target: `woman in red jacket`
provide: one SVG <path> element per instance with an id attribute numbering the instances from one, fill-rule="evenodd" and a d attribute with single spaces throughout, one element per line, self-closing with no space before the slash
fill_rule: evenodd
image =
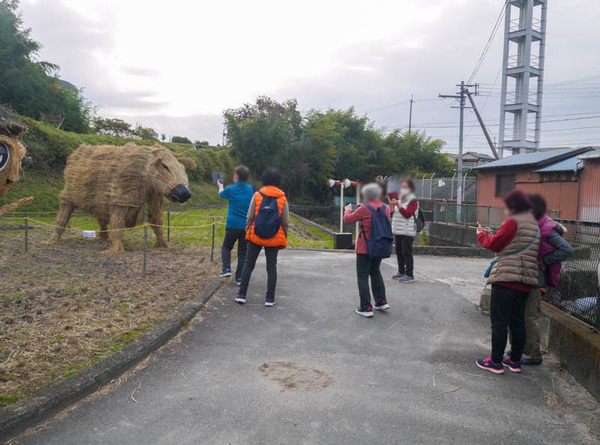
<path id="1" fill-rule="evenodd" d="M 375 302 L 374 309 L 383 310 L 389 309 L 384 281 L 380 271 L 381 259 L 370 258 L 366 240 L 371 237 L 371 230 L 372 212 L 365 206 L 359 206 L 354 212 L 350 203 L 345 209 L 344 220 L 345 224 L 353 224 L 360 221 L 361 228 L 358 235 L 356 245 L 356 261 L 357 277 L 360 299 L 360 305 L 356 310 L 357 314 L 367 317 L 373 317 L 373 309 L 369 287 L 369 277 Z M 390 208 L 380 200 L 382 191 L 379 185 L 375 183 L 365 185 L 362 189 L 362 194 L 364 201 L 376 210 L 385 207 L 386 216 L 390 217 Z"/>
<path id="2" fill-rule="evenodd" d="M 488 278 L 487 283 L 492 285 L 490 316 L 492 327 L 492 352 L 490 357 L 476 360 L 477 366 L 497 374 L 504 374 L 504 366 L 514 372 L 521 372 L 521 359 L 526 340 L 525 317 L 525 309 L 528 296 L 532 288 L 538 286 L 538 275 L 537 258 L 540 241 L 538 224 L 531 212 L 532 204 L 528 197 L 520 190 L 515 190 L 504 197 L 507 218 L 495 235 L 490 229 L 479 226 L 477 230 L 478 241 L 485 248 L 497 253 L 496 259 L 492 263 L 486 274 Z M 509 357 L 504 358 L 509 326 L 512 334 L 512 350 Z"/>

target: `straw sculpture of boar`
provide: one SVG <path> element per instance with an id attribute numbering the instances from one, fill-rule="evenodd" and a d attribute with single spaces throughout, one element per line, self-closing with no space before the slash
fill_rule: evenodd
<path id="1" fill-rule="evenodd" d="M 130 143 L 122 147 L 82 145 L 69 156 L 64 173 L 65 186 L 60 195 L 60 207 L 56 222 L 55 233 L 48 242 L 53 243 L 59 242 L 73 211 L 77 208 L 96 218 L 100 226 L 99 238 L 112 240 L 111 248 L 105 253 L 117 253 L 123 251 L 124 228 L 131 228 L 143 223 L 145 205 L 148 204 L 148 220 L 156 236 L 155 247 L 168 247 L 163 232 L 162 206 L 165 197 L 172 202 L 184 203 L 191 197 L 185 168 L 195 168 L 195 162 L 190 159 L 181 159 L 168 149 L 158 145 L 148 147 Z"/>

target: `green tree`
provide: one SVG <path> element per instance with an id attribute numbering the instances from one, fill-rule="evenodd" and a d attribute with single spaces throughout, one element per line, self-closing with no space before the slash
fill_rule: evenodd
<path id="1" fill-rule="evenodd" d="M 123 120 L 116 118 L 110 118 L 96 117 L 93 122 L 93 131 L 97 134 L 109 135 L 119 137 L 130 137 L 135 134 L 133 129 L 131 125 Z"/>
<path id="2" fill-rule="evenodd" d="M 23 22 L 18 12 L 19 0 L 0 0 L 0 68 L 0 103 L 7 104 L 19 113 L 39 120 L 42 113 L 62 116 L 64 130 L 83 133 L 89 131 L 89 120 L 93 112 L 91 105 L 83 96 L 80 90 L 74 90 L 61 86 L 57 79 L 58 66 L 44 61 L 37 60 L 41 45 L 31 38 L 31 30 L 23 28 Z"/>
<path id="3" fill-rule="evenodd" d="M 180 136 L 173 136 L 171 140 L 172 143 L 179 143 L 186 144 L 190 144 L 192 143 L 190 139 L 186 137 Z"/>

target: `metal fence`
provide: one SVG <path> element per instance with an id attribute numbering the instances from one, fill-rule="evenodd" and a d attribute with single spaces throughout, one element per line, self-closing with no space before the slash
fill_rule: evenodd
<path id="1" fill-rule="evenodd" d="M 506 218 L 503 207 L 485 206 L 470 204 L 464 204 L 458 205 L 455 203 L 441 201 L 434 203 L 433 217 L 433 221 L 448 224 L 456 224 L 468 227 L 476 228 L 478 221 L 481 225 L 495 229 L 499 228 Z M 548 213 L 551 218 L 556 219 L 560 217 L 560 212 L 557 210 L 549 210 Z"/>
<path id="2" fill-rule="evenodd" d="M 576 221 L 567 221 L 559 220 L 567 229 L 565 237 L 572 245 L 575 250 L 573 257 L 563 263 L 560 282 L 558 288 L 550 288 L 544 299 L 553 305 L 566 311 L 576 317 L 600 330 L 600 289 L 599 285 L 600 263 L 600 223 L 592 223 Z"/>
<path id="3" fill-rule="evenodd" d="M 549 288 L 543 299 L 600 330 L 600 300 L 599 296 L 600 252 L 600 223 L 560 220 L 560 211 L 550 210 L 548 215 L 568 228 L 565 237 L 572 245 L 575 251 L 574 256 L 563 263 L 560 283 L 557 288 Z M 433 222 L 458 225 L 475 229 L 478 222 L 485 226 L 497 229 L 506 218 L 502 207 L 481 206 L 465 204 L 459 206 L 455 203 L 437 202 L 434 205 Z"/>
<path id="4" fill-rule="evenodd" d="M 452 201 L 456 201 L 458 192 L 458 180 L 456 176 L 450 177 L 435 177 L 435 174 L 418 178 L 415 181 L 416 195 L 421 198 L 440 199 L 444 199 Z M 477 179 L 474 177 L 465 177 L 464 178 L 463 197 L 463 202 L 476 202 L 477 198 Z"/>

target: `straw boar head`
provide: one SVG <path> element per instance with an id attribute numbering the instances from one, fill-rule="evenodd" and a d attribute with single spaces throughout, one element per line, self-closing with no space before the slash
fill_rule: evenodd
<path id="1" fill-rule="evenodd" d="M 10 188 L 23 174 L 22 170 L 21 163 L 26 153 L 25 147 L 14 137 L 0 135 L 0 196 L 4 195 Z"/>
<path id="2" fill-rule="evenodd" d="M 157 146 L 152 148 L 153 160 L 151 167 L 152 180 L 155 190 L 172 202 L 185 203 L 191 196 L 188 184 L 188 178 L 185 172 L 186 165 L 189 169 L 195 167 L 194 161 L 190 159 L 180 160 L 169 150 L 163 147 Z"/>

